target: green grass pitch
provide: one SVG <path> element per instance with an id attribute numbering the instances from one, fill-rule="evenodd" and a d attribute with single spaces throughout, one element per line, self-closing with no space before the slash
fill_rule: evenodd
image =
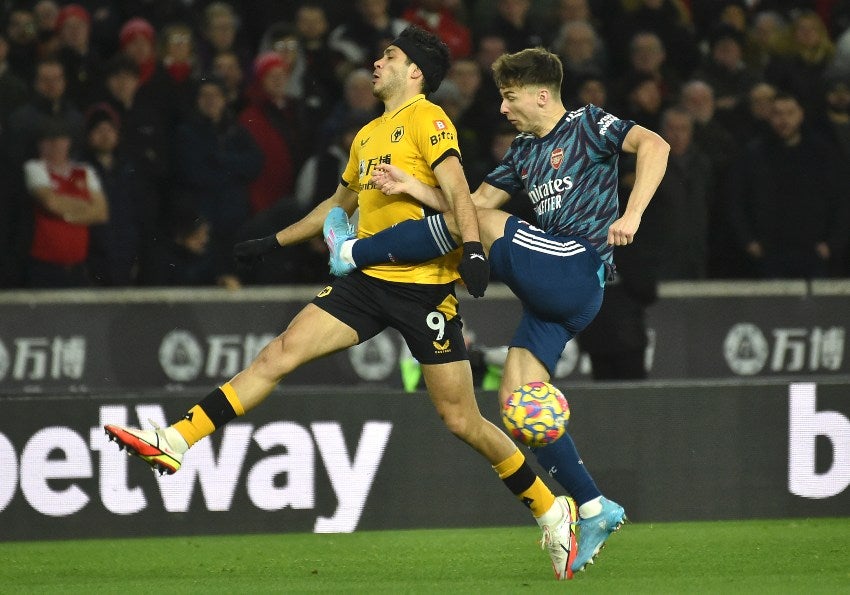
<path id="1" fill-rule="evenodd" d="M 555 583 L 546 553 L 537 546 L 538 531 L 534 527 L 368 532 L 340 535 L 288 534 L 0 543 L 0 593 L 295 593 L 318 592 L 351 593 L 535 593 L 539 592 L 612 593 L 850 593 L 850 518 L 686 523 L 630 523 L 612 537 L 594 565 L 568 583 Z"/>

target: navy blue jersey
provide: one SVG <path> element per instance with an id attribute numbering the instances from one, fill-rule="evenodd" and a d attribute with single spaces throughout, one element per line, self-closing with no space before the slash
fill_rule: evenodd
<path id="1" fill-rule="evenodd" d="M 623 140 L 635 122 L 630 120 L 622 120 L 592 104 L 566 114 L 546 136 L 539 138 L 525 132 L 516 137 L 502 162 L 485 179 L 486 183 L 512 194 L 523 190 L 528 194 L 536 215 L 536 226 L 553 235 L 585 237 L 597 251 L 604 262 L 612 264 L 613 247 L 606 244 L 608 228 L 618 218 L 618 159 Z"/>

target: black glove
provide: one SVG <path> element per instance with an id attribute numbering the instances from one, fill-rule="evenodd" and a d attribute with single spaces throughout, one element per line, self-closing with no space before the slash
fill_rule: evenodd
<path id="1" fill-rule="evenodd" d="M 480 242 L 465 242 L 463 245 L 463 253 L 461 261 L 458 267 L 458 271 L 470 294 L 476 298 L 483 296 L 489 281 L 489 276 L 490 270 L 489 263 L 484 253 L 483 247 Z"/>
<path id="2" fill-rule="evenodd" d="M 263 256 L 281 247 L 276 238 L 276 233 L 262 238 L 248 240 L 236 244 L 234 248 L 234 256 L 238 264 L 247 267 L 252 267 L 263 260 Z"/>

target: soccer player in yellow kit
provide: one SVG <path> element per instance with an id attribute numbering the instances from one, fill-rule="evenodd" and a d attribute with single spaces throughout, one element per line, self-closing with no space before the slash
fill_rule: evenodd
<path id="1" fill-rule="evenodd" d="M 278 247 L 298 243 L 322 234 L 325 217 L 337 205 L 349 213 L 360 207 L 358 237 L 367 237 L 404 220 L 425 218 L 424 206 L 410 197 L 385 195 L 370 182 L 373 168 L 381 163 L 399 164 L 428 184 L 442 187 L 463 238 L 463 254 L 452 253 L 423 264 L 385 264 L 369 267 L 339 279 L 324 289 L 293 318 L 286 330 L 266 346 L 249 366 L 189 409 L 186 415 L 169 427 L 145 430 L 106 424 L 105 429 L 110 438 L 160 472 L 174 473 L 179 469 L 184 453 L 199 440 L 263 402 L 284 377 L 307 362 L 363 342 L 390 326 L 398 330 L 421 366 L 431 400 L 450 431 L 486 458 L 507 486 L 530 509 L 543 531 L 542 545 L 548 550 L 557 579 L 571 578 L 570 566 L 577 550 L 573 523 L 576 513 L 574 500 L 564 496 L 556 498 L 530 467 L 521 452 L 506 434 L 481 416 L 475 397 L 471 372 L 453 286 L 459 271 L 473 295 L 482 295 L 490 271 L 479 239 L 477 218 L 463 171 L 454 126 L 440 107 L 428 101 L 424 94 L 437 89 L 449 65 L 448 49 L 437 37 L 411 26 L 387 47 L 382 57 L 374 63 L 373 92 L 386 105 L 384 114 L 362 128 L 352 143 L 348 165 L 335 193 L 298 221 L 268 237 L 242 243 L 236 247 L 237 258 L 248 261 Z"/>

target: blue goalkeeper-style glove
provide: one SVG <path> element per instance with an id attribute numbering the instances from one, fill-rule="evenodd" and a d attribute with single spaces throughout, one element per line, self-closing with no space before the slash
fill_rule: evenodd
<path id="1" fill-rule="evenodd" d="M 463 253 L 461 261 L 458 267 L 458 271 L 469 292 L 473 297 L 478 298 L 483 296 L 487 287 L 489 281 L 490 271 L 489 263 L 484 253 L 483 245 L 479 242 L 465 242 L 463 245 Z"/>

